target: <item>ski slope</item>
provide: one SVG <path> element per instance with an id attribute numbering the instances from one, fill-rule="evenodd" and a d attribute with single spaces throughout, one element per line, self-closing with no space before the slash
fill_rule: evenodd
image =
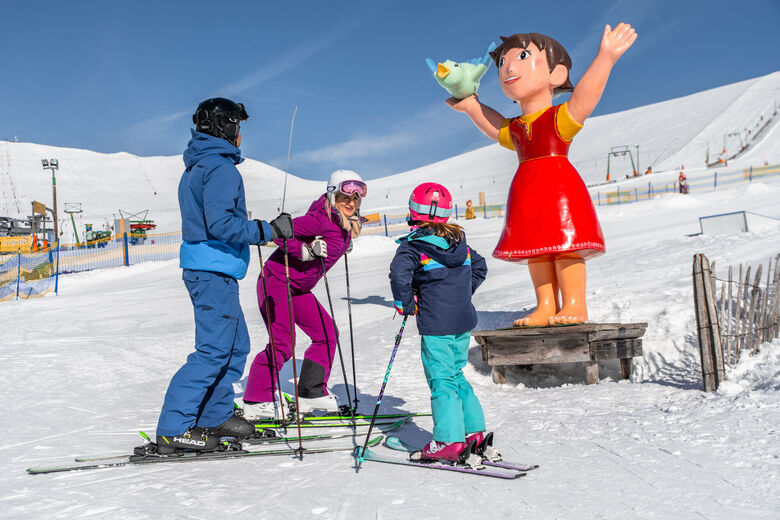
<path id="1" fill-rule="evenodd" d="M 130 467 L 32 477 L 24 469 L 82 455 L 124 452 L 141 443 L 137 430 L 153 432 L 168 382 L 191 350 L 194 340 L 192 309 L 176 260 L 62 276 L 59 296 L 0 304 L 5 328 L 0 358 L 3 369 L 0 463 L 0 518 L 250 518 L 393 519 L 419 514 L 431 519 L 475 518 L 594 519 L 773 519 L 780 516 L 780 341 L 762 345 L 761 352 L 728 371 L 728 380 L 713 394 L 702 393 L 691 285 L 691 259 L 699 251 L 716 261 L 721 277 L 729 264 L 764 263 L 780 251 L 780 226 L 726 236 L 699 236 L 698 216 L 746 209 L 780 220 L 780 175 L 703 193 L 665 195 L 642 203 L 597 207 L 609 252 L 589 263 L 589 307 L 592 321 L 648 321 L 643 354 L 630 381 L 620 381 L 618 363 L 600 366 L 601 384 L 585 386 L 582 366 L 556 365 L 508 372 L 508 384 L 495 385 L 474 341 L 465 371 L 484 407 L 488 425 L 506 459 L 542 465 L 523 479 L 506 482 L 420 469 L 368 463 L 356 474 L 350 454 L 309 454 L 301 461 L 287 457 Z M 159 222 L 174 226 L 180 158 L 135 158 L 126 154 L 103 155 L 23 143 L 0 143 L 13 151 L 18 196 L 48 200 L 48 176 L 40 168 L 40 157 L 58 156 L 62 169 L 58 182 L 60 201 L 80 197 L 96 215 L 135 205 L 157 211 Z M 372 411 L 401 319 L 395 319 L 387 274 L 396 244 L 383 236 L 359 237 L 349 259 L 360 408 Z M 516 169 L 513 153 L 489 146 L 412 172 L 370 181 L 367 208 L 401 205 L 412 185 L 432 178 L 451 187 L 457 196 L 462 174 L 465 194 L 486 191 L 496 176 L 496 198 Z M 481 329 L 505 326 L 536 303 L 526 268 L 490 258 L 502 226 L 500 218 L 465 222 L 470 245 L 488 258 L 489 276 L 474 297 Z M 678 114 L 699 96 L 710 96 L 692 112 L 724 113 L 744 96 L 762 97 L 750 85 L 777 89 L 779 73 L 648 107 L 592 119 L 578 138 L 585 142 L 587 128 L 610 118 L 627 133 L 645 131 L 629 123 L 630 112 L 645 111 L 642 119 Z M 429 411 L 429 393 L 422 370 L 416 326 L 408 324 L 382 403 L 382 411 Z M 242 166 L 251 208 L 274 207 L 284 173 L 248 160 Z M 252 340 L 250 359 L 265 346 L 267 335 L 256 307 L 255 282 L 259 269 L 254 251 L 249 273 L 241 283 L 240 295 Z M 328 275 L 343 346 L 349 349 L 344 267 L 341 261 Z M 689 142 L 719 133 L 716 116 L 685 129 L 686 140 L 669 152 L 669 161 L 704 159 L 693 145 L 689 156 L 680 156 Z M 289 177 L 289 208 L 299 213 L 324 185 Z M 395 433 L 406 441 L 421 445 L 430 438 L 431 418 L 418 418 Z M 780 133 L 774 125 L 752 152 L 780 160 Z M 344 383 L 337 364 L 331 380 L 333 392 L 345 399 Z M 292 368 L 288 362 L 281 375 L 291 390 Z M 325 303 L 325 289 L 321 283 L 314 292 Z M 298 353 L 308 345 L 299 337 Z"/>

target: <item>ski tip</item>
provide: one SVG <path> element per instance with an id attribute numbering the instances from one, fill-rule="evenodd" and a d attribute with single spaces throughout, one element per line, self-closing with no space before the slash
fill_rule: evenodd
<path id="1" fill-rule="evenodd" d="M 144 432 L 142 431 L 140 431 L 138 432 L 141 437 L 148 442 L 151 442 L 151 440 L 149 436 Z"/>

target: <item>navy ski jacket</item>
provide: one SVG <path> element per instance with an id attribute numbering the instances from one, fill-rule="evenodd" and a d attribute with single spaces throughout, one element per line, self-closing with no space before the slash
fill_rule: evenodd
<path id="1" fill-rule="evenodd" d="M 249 260 L 249 244 L 264 243 L 271 240 L 272 228 L 267 222 L 262 222 L 262 234 L 256 222 L 248 219 L 246 205 L 243 180 L 235 165 L 243 161 L 240 150 L 227 140 L 192 130 L 192 137 L 183 155 L 186 168 L 180 180 L 178 195 L 182 221 L 182 244 L 180 248 L 180 268 L 217 272 L 239 279 L 245 277 Z"/>
<path id="2" fill-rule="evenodd" d="M 395 241 L 400 244 L 390 267 L 391 288 L 396 309 L 403 314 L 410 314 L 415 308 L 415 294 L 417 298 L 417 324 L 420 335 L 441 335 L 460 334 L 471 330 L 477 325 L 477 314 L 470 298 L 488 274 L 485 259 L 467 245 L 465 238 L 455 243 L 435 235 L 429 229 L 419 229 Z"/>

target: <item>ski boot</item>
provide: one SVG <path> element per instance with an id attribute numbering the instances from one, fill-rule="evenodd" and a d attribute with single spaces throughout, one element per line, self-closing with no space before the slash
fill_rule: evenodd
<path id="1" fill-rule="evenodd" d="M 206 429 L 213 435 L 217 437 L 233 437 L 239 439 L 243 439 L 256 436 L 256 430 L 253 423 L 234 413 L 228 420 L 218 426 Z"/>
<path id="2" fill-rule="evenodd" d="M 427 446 L 420 451 L 413 452 L 410 456 L 410 460 L 423 463 L 428 462 L 443 461 L 458 464 L 466 465 L 474 469 L 483 469 L 480 457 L 474 453 L 476 444 L 472 441 L 468 443 L 464 442 L 444 443 L 432 440 Z"/>
<path id="3" fill-rule="evenodd" d="M 483 431 L 466 435 L 466 442 L 468 443 L 473 441 L 475 444 L 475 448 L 474 453 L 481 457 L 483 459 L 492 462 L 497 462 L 502 460 L 501 454 L 492 446 L 493 436 L 493 432 L 485 434 Z"/>
<path id="4" fill-rule="evenodd" d="M 278 401 L 275 400 L 270 402 L 244 402 L 242 410 L 244 418 L 249 421 L 276 420 L 283 420 L 281 409 Z"/>
<path id="5" fill-rule="evenodd" d="M 173 454 L 180 451 L 199 451 L 203 452 L 216 451 L 219 447 L 219 436 L 210 434 L 207 430 L 198 427 L 194 427 L 189 429 L 180 435 L 166 436 L 157 435 L 156 440 L 156 454 L 165 455 Z"/>

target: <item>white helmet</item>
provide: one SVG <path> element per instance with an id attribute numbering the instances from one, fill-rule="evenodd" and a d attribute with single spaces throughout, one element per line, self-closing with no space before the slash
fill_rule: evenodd
<path id="1" fill-rule="evenodd" d="M 327 187 L 327 191 L 328 199 L 331 204 L 335 204 L 335 194 L 339 192 L 348 195 L 358 194 L 361 200 L 367 195 L 367 186 L 363 179 L 357 172 L 350 170 L 337 170 L 330 174 Z"/>

